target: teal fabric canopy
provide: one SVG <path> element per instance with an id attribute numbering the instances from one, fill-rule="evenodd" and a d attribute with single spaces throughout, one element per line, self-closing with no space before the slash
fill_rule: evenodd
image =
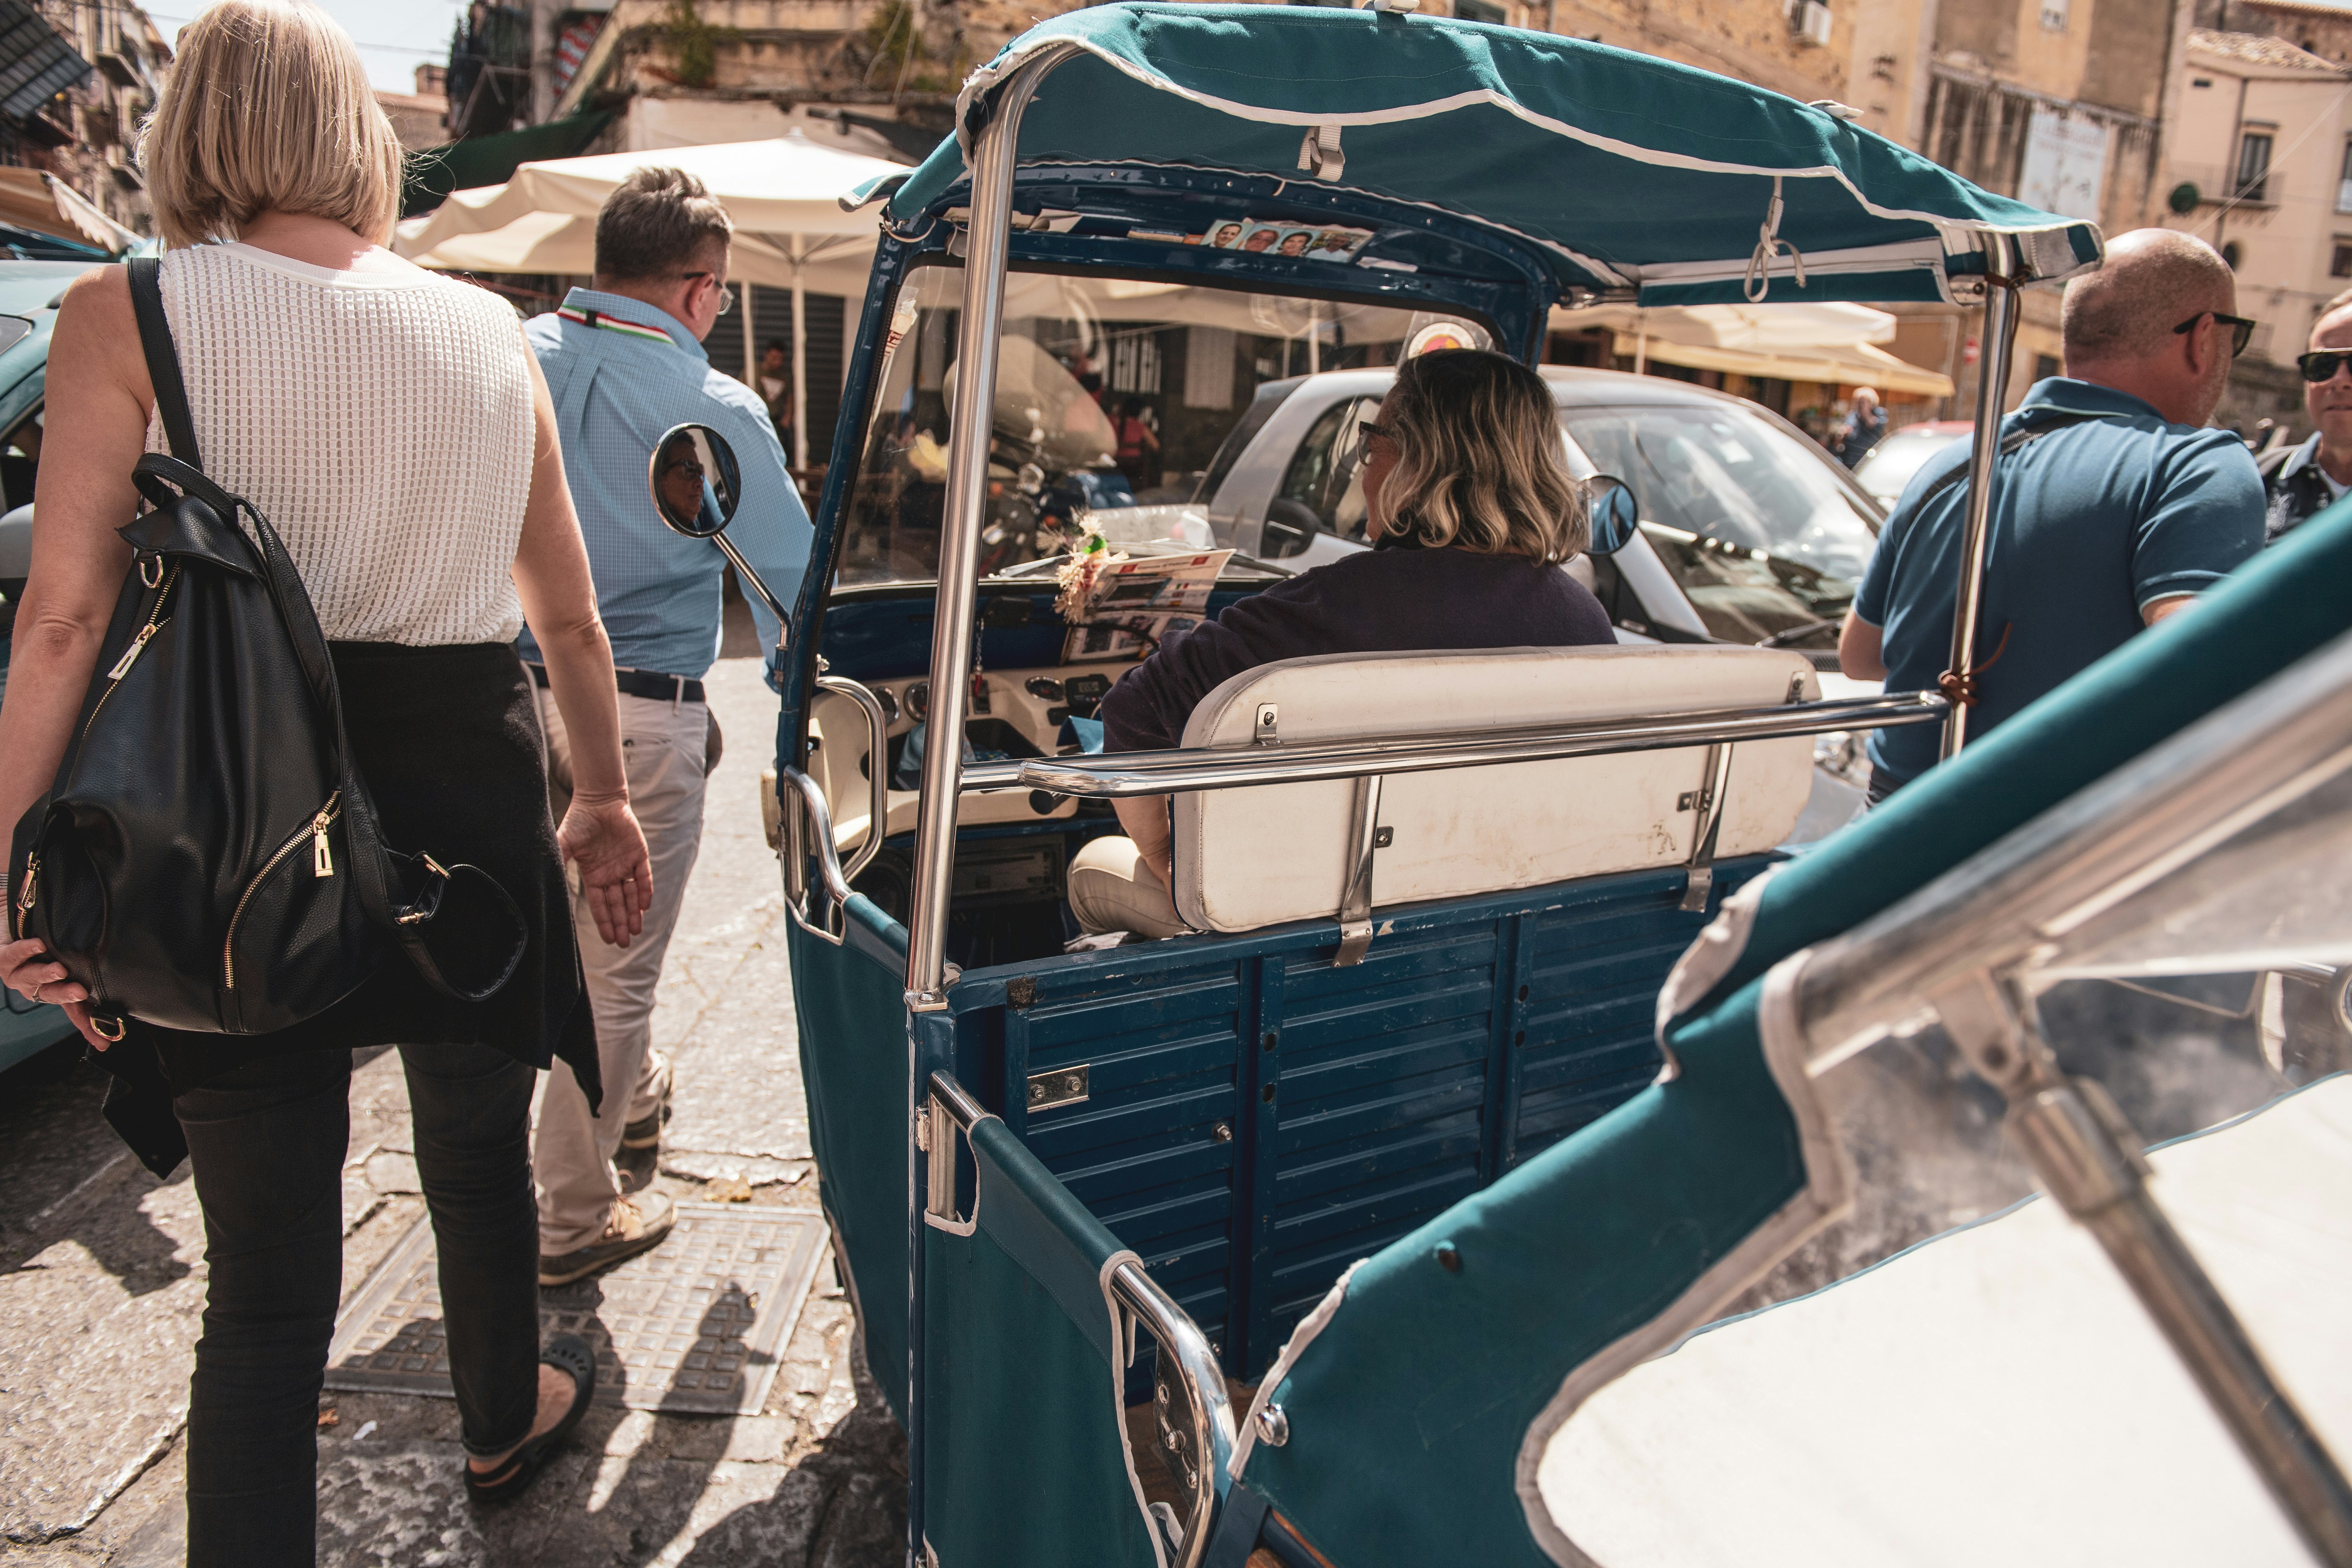
<path id="1" fill-rule="evenodd" d="M 1979 190 L 1916 153 L 1848 122 L 1841 105 L 1811 105 L 1696 68 L 1552 34 L 1397 12 L 1132 0 L 1058 16 L 1025 32 L 967 81 L 959 102 L 961 129 L 894 192 L 888 213 L 902 223 L 937 203 L 965 177 L 970 136 L 1004 80 L 1032 51 L 1059 44 L 1077 50 L 1043 79 L 1021 125 L 1022 164 L 1181 164 L 1362 192 L 1484 223 L 1538 242 L 1550 256 L 1563 289 L 1593 289 L 1650 304 L 1787 300 L 1955 300 L 1981 288 L 1988 235 L 2016 236 L 2027 277 L 2056 280 L 2097 263 L 2102 252 L 2097 227 Z"/>

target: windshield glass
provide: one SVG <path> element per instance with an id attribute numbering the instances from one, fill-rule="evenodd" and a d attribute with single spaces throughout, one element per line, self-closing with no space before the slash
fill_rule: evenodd
<path id="1" fill-rule="evenodd" d="M 1894 434 L 1864 458 L 1855 470 L 1856 482 L 1890 506 L 1923 465 L 1953 441 L 1966 437 L 1967 427 L 1957 429 L 1904 431 Z"/>
<path id="2" fill-rule="evenodd" d="M 1601 1390 L 1553 1436 L 1538 1480 L 1553 1519 L 1588 1560 L 1609 1568 L 1764 1561 L 1834 1568 L 1904 1563 L 2301 1562 L 2295 1536 L 2092 1232 L 2037 1190 L 2003 1103 L 1937 1025 L 1914 1022 L 1811 1079 L 1854 1184 L 1846 1210 L 1703 1331 Z M 2352 773 L 2340 755 L 2274 782 L 2242 816 L 2144 826 L 2173 852 L 2097 886 L 2076 856 L 2051 855 L 2044 882 L 2021 882 L 2011 894 L 2042 939 L 2002 975 L 2069 1078 L 2095 1084 L 2126 1142 L 2147 1151 L 2153 1196 L 2283 1386 L 2337 1456 L 2352 1437 L 2352 1365 L 2341 1352 L 2346 1237 L 2352 1229 L 2352 893 L 2339 869 L 2352 847 Z"/>
<path id="3" fill-rule="evenodd" d="M 1835 582 L 1838 603 L 1849 598 L 1874 544 L 1872 518 L 1817 453 L 1748 408 L 1710 401 L 1633 407 L 1563 407 L 1561 416 L 1572 437 L 1600 471 L 1624 479 L 1633 489 L 1643 519 L 1701 540 L 1807 567 L 1816 582 Z"/>
<path id="4" fill-rule="evenodd" d="M 1210 535 L 1192 496 L 1238 424 L 1273 409 L 1254 400 L 1264 384 L 1322 371 L 1394 364 L 1413 318 L 1409 312 L 1147 280 L 1014 272 L 1008 278 L 993 409 L 987 510 L 978 568 L 982 576 L 1057 553 L 1083 518 L 1122 544 L 1168 539 L 1205 545 Z M 936 579 L 962 274 L 952 266 L 919 268 L 901 291 L 844 525 L 837 580 L 844 584 Z"/>

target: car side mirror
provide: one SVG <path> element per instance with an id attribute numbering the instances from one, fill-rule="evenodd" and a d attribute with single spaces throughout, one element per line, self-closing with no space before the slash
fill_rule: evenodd
<path id="1" fill-rule="evenodd" d="M 1260 553 L 1269 559 L 1278 559 L 1305 552 L 1316 533 L 1322 531 L 1321 520 L 1306 505 L 1286 497 L 1271 501 L 1262 532 Z"/>
<path id="2" fill-rule="evenodd" d="M 656 444 L 648 463 L 648 488 L 656 513 L 669 529 L 688 538 L 712 541 L 726 557 L 746 590 L 756 594 L 779 620 L 779 653 L 788 635 L 792 612 L 773 594 L 725 533 L 740 503 L 741 478 L 738 459 L 727 439 L 706 424 L 681 424 L 667 430 Z"/>
<path id="3" fill-rule="evenodd" d="M 715 538 L 726 529 L 740 504 L 740 472 L 732 447 L 717 431 L 702 424 L 683 424 L 667 430 L 656 446 L 649 463 L 648 484 L 656 510 L 668 528 L 689 538 Z"/>
<path id="4" fill-rule="evenodd" d="M 1583 480 L 1590 528 L 1589 553 L 1597 556 L 1612 555 L 1628 545 L 1638 530 L 1638 510 L 1632 488 L 1617 477 L 1603 474 Z"/>

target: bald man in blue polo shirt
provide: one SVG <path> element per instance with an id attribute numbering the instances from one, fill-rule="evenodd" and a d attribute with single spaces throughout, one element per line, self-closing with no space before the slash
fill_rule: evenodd
<path id="1" fill-rule="evenodd" d="M 2235 315 L 2234 277 L 2209 245 L 2178 231 L 2144 228 L 2111 240 L 2103 267 L 2067 286 L 2062 322 L 2065 374 L 2039 382 L 2005 420 L 1991 515 L 1969 737 L 1975 740 L 2144 629 L 2186 606 L 2263 547 L 2263 483 L 2242 441 L 2230 431 L 2206 428 L 2253 323 Z M 1957 443 L 1916 473 L 1888 519 L 1842 632 L 1839 657 L 1843 673 L 1904 691 L 1937 689 L 1949 663 L 1967 491 L 1968 443 Z M 1928 724 L 1875 731 L 1869 742 L 1874 804 L 1937 764 L 1941 729 Z"/>

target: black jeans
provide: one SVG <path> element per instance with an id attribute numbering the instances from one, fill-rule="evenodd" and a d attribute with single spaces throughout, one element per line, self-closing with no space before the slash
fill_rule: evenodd
<path id="1" fill-rule="evenodd" d="M 276 1568 L 315 1562 L 317 1405 L 341 1286 L 341 1172 L 349 1137 L 350 1051 L 331 1049 L 263 1058 L 175 1100 L 205 1221 L 209 1280 L 192 1388 L 187 1462 L 188 1563 L 195 1567 Z M 537 1224 L 529 1155 L 528 1119 L 535 1073 L 486 1046 L 401 1047 L 411 1103 L 415 1156 L 435 1229 L 449 1359 L 468 1453 L 499 1454 L 524 1438 L 535 1415 L 538 1380 Z"/>

